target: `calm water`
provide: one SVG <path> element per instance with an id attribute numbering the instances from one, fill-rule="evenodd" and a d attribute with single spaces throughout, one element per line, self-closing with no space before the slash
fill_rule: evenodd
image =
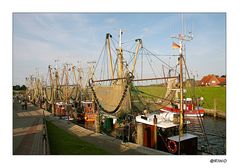
<path id="1" fill-rule="evenodd" d="M 209 144 L 210 152 L 213 154 L 223 155 L 226 154 L 226 120 L 224 119 L 215 118 L 208 116 L 204 116 L 202 119 L 205 130 Z M 198 140 L 198 149 L 201 149 L 201 146 L 207 146 L 207 143 L 204 137 L 199 134 L 201 131 L 201 130 L 198 123 L 198 119 L 195 117 L 193 118 L 189 118 L 187 119 L 191 121 L 191 123 L 189 126 L 189 130 L 191 130 L 197 132 L 198 132 L 199 139 Z"/>

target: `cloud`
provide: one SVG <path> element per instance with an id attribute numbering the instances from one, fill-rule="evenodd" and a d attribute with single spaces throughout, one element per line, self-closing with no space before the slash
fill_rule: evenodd
<path id="1" fill-rule="evenodd" d="M 110 25 L 115 24 L 117 23 L 117 19 L 112 17 L 110 18 L 108 18 L 104 20 L 105 23 Z"/>
<path id="2" fill-rule="evenodd" d="M 144 47 L 156 53 L 165 54 L 173 53 L 177 51 L 171 49 L 172 38 L 170 40 L 170 35 L 179 33 L 181 28 L 180 19 L 180 15 L 170 14 L 157 14 L 159 15 L 149 14 L 146 15 L 142 14 L 138 15 L 124 14 L 86 14 L 82 13 L 80 14 L 14 14 L 13 36 L 14 44 L 13 49 L 14 78 L 19 79 L 22 74 L 34 73 L 36 67 L 43 67 L 43 71 L 47 71 L 47 64 L 54 64 L 54 59 L 58 58 L 64 62 L 73 62 L 81 61 L 83 65 L 92 60 L 97 61 L 104 43 L 105 37 L 105 33 L 110 32 L 116 40 L 119 33 L 114 28 L 126 28 L 123 38 L 123 42 L 131 39 L 133 44 L 135 38 L 142 38 Z M 215 24 L 210 17 L 200 17 L 186 14 L 185 20 L 194 21 L 194 40 L 188 43 L 187 54 L 188 52 L 188 61 L 194 68 L 206 73 L 210 71 L 220 71 L 220 67 L 224 67 L 222 59 L 225 52 L 225 41 L 222 37 L 226 33 L 218 30 L 222 24 Z M 213 64 L 213 60 L 219 62 L 213 66 L 208 65 L 207 67 L 200 65 L 202 64 Z M 128 45 L 130 49 L 131 47 L 127 42 L 124 47 Z M 202 60 L 207 60 L 206 63 L 203 63 Z M 202 28 L 202 22 L 204 25 Z"/>

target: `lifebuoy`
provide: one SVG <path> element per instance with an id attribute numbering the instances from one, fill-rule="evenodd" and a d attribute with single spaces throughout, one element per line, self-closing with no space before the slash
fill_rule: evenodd
<path id="1" fill-rule="evenodd" d="M 175 141 L 170 140 L 167 142 L 167 146 L 170 153 L 176 153 L 177 151 L 177 145 Z"/>

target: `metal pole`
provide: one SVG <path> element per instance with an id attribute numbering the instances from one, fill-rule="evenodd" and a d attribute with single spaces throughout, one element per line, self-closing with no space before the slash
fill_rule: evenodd
<path id="1" fill-rule="evenodd" d="M 180 42 L 180 122 L 179 131 L 179 135 L 182 136 L 183 134 L 183 65 L 182 61 L 183 62 L 182 47 L 182 42 Z"/>

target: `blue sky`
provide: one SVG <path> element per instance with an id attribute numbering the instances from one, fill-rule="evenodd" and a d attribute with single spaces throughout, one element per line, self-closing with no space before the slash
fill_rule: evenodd
<path id="1" fill-rule="evenodd" d="M 162 54 L 176 54 L 178 51 L 171 49 L 172 40 L 170 36 L 181 32 L 181 14 L 177 13 L 60 13 L 15 13 L 13 16 L 13 84 L 24 84 L 27 76 L 35 74 L 37 69 L 45 76 L 47 72 L 47 68 L 49 64 L 54 65 L 54 59 L 60 59 L 61 63 L 68 62 L 76 64 L 77 60 L 85 69 L 87 66 L 87 62 L 93 60 L 97 61 L 104 43 L 106 33 L 110 32 L 115 40 L 117 37 L 117 30 L 121 27 L 124 31 L 123 38 L 123 42 L 127 42 L 124 47 L 131 46 L 130 42 L 137 38 L 142 38 L 144 47 L 155 53 Z M 187 64 L 191 72 L 198 74 L 198 78 L 210 73 L 221 75 L 225 74 L 226 64 L 226 15 L 223 13 L 187 13 L 183 14 L 184 22 L 185 31 L 192 31 L 194 36 L 193 41 L 186 42 Z M 165 61 L 172 64 L 175 60 L 174 58 L 164 57 Z"/>

